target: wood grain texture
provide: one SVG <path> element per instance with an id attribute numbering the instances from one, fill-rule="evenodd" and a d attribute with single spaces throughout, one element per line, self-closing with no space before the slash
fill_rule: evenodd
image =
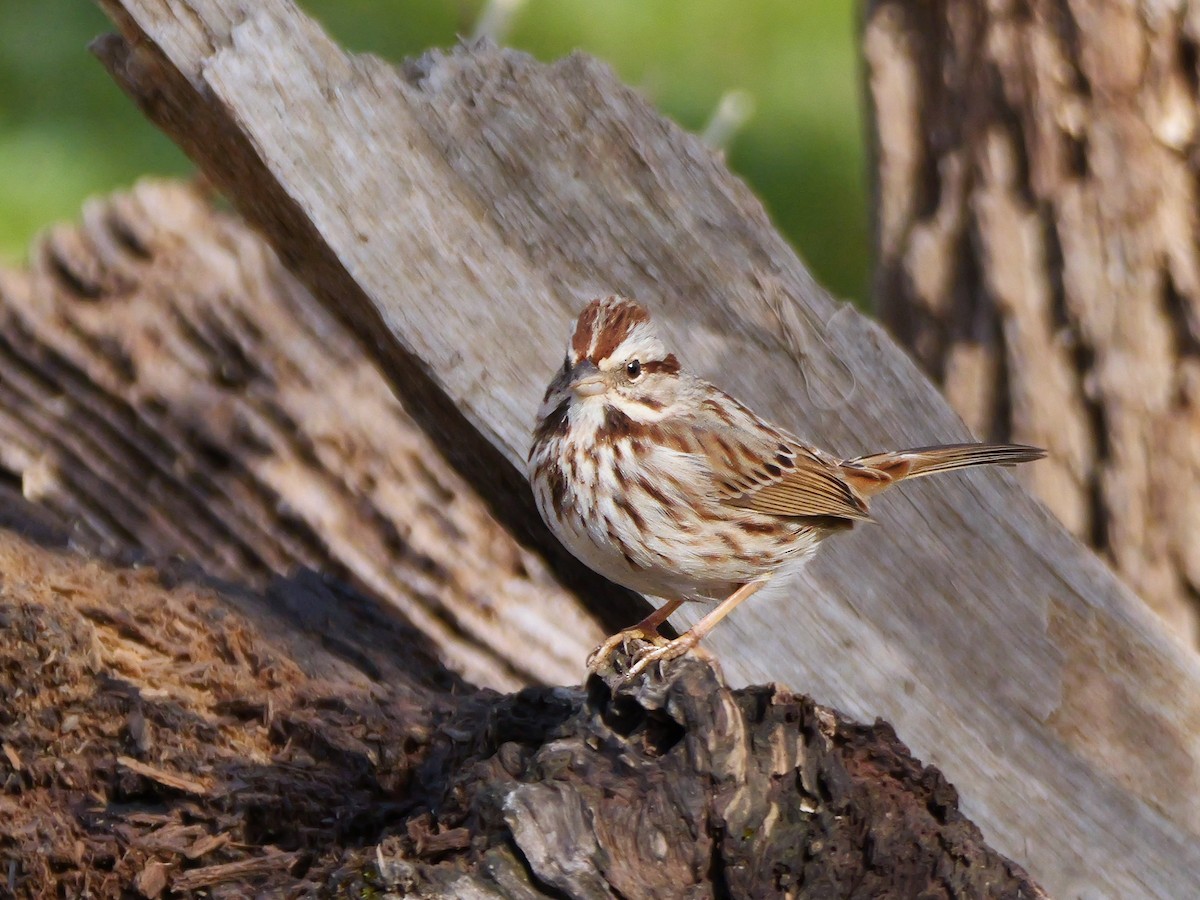
<path id="1" fill-rule="evenodd" d="M 176 183 L 144 182 L 128 193 L 88 203 L 81 226 L 56 226 L 35 244 L 29 271 L 0 272 L 0 468 L 20 481 L 23 492 L 70 525 L 74 546 L 106 554 L 134 550 L 153 560 L 178 556 L 201 564 L 211 575 L 262 587 L 300 567 L 322 570 L 393 603 L 449 665 L 478 685 L 510 690 L 533 682 L 576 683 L 582 672 L 581 660 L 604 634 L 534 553 L 521 547 L 489 514 L 487 506 L 447 463 L 346 331 L 280 263 L 266 243 L 233 215 L 215 212 L 198 193 Z"/>
<path id="2" fill-rule="evenodd" d="M 571 315 L 593 294 L 616 291 L 639 297 L 653 307 L 683 360 L 778 421 L 843 455 L 966 438 L 969 433 L 936 391 L 876 325 L 828 298 L 773 229 L 758 202 L 700 142 L 659 117 L 604 67 L 580 55 L 551 66 L 485 47 L 431 55 L 396 69 L 370 57 L 348 57 L 290 4 L 163 0 L 105 0 L 122 33 L 97 48 L 111 71 L 154 121 L 176 138 L 387 366 L 390 379 L 457 458 L 508 462 L 475 483 L 499 509 L 529 510 L 518 476 L 540 392 L 557 365 Z M 942 765 L 991 841 L 1028 867 L 1052 894 L 1171 895 L 1200 879 L 1200 813 L 1192 799 L 1200 785 L 1200 668 L 1135 598 L 1005 473 L 983 472 L 921 484 L 876 505 L 881 524 L 834 542 L 783 604 L 748 604 L 712 635 L 710 646 L 736 682 L 773 679 L 807 690 L 856 716 L 885 716 L 910 745 Z"/>
<path id="3" fill-rule="evenodd" d="M 864 40 L 875 119 L 878 212 L 876 301 L 884 317 L 977 432 L 996 439 L 1028 440 L 1052 448 L 1051 462 L 1030 472 L 1028 484 L 1074 534 L 1100 550 L 1124 579 L 1189 646 L 1200 640 L 1200 220 L 1197 211 L 1200 14 L 1194 5 L 1077 4 L 1061 0 L 1029 0 L 1000 6 L 953 0 L 924 4 L 891 1 L 869 3 Z"/>

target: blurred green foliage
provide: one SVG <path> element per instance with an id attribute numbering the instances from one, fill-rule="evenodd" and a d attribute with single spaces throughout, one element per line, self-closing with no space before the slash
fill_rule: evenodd
<path id="1" fill-rule="evenodd" d="M 855 3 L 844 0 L 530 0 L 514 15 L 506 42 L 548 61 L 580 48 L 609 62 L 625 81 L 640 88 L 659 108 L 690 130 L 702 130 L 726 90 L 742 89 L 754 97 L 755 115 L 728 147 L 729 164 L 753 187 L 820 280 L 838 295 L 864 298 L 867 274 L 867 221 L 855 30 Z M 0 261 L 20 260 L 37 229 L 58 220 L 75 218 L 84 197 L 122 186 L 147 173 L 188 173 L 191 165 L 129 103 L 84 48 L 93 37 L 112 28 L 95 6 L 85 0 L 0 0 Z M 434 46 L 446 46 L 473 30 L 482 0 L 302 0 L 345 45 L 396 60 Z"/>

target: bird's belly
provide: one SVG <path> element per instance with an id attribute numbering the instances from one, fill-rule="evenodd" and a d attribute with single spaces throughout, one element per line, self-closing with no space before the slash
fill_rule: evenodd
<path id="1" fill-rule="evenodd" d="M 601 466 L 593 470 L 600 486 L 578 478 L 580 466 L 575 465 L 576 479 L 564 479 L 565 485 L 556 496 L 546 478 L 534 479 L 534 488 L 541 513 L 557 537 L 581 561 L 610 580 L 641 593 L 673 599 L 723 599 L 739 585 L 763 577 L 788 563 L 806 558 L 815 550 L 818 535 L 798 524 L 731 507 L 692 492 L 686 495 L 678 480 L 648 471 L 640 478 L 618 477 Z"/>
<path id="2" fill-rule="evenodd" d="M 627 558 L 621 547 L 604 533 L 598 533 L 584 521 L 567 521 L 564 527 L 551 526 L 556 536 L 573 554 L 590 568 L 611 581 L 643 594 L 670 598 L 685 595 L 693 587 L 687 579 L 663 566 L 644 566 Z"/>

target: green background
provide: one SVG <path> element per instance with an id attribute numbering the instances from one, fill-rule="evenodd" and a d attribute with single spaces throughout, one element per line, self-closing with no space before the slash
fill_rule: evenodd
<path id="1" fill-rule="evenodd" d="M 506 43 L 549 61 L 580 48 L 609 62 L 622 77 L 687 129 L 702 130 L 725 91 L 746 90 L 754 99 L 755 115 L 727 148 L 729 164 L 758 192 L 776 222 L 825 285 L 839 295 L 861 300 L 865 295 L 868 249 L 860 91 L 857 67 L 855 3 L 848 0 L 529 0 L 514 14 Z M 86 0 L 0 0 L 0 264 L 20 261 L 37 230 L 55 221 L 75 218 L 84 197 L 127 185 L 142 174 L 183 174 L 192 170 L 188 161 L 135 110 L 85 48 L 93 37 L 112 28 L 97 8 Z M 472 31 L 482 5 L 478 0 L 309 0 L 301 3 L 347 46 L 396 60 L 434 46 L 446 46 Z"/>

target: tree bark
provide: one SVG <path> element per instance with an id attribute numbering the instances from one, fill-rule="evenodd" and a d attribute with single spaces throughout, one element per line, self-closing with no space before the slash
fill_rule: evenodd
<path id="1" fill-rule="evenodd" d="M 1050 464 L 1027 471 L 1028 483 L 1074 534 L 1095 547 L 1182 641 L 1194 646 L 1200 635 L 1200 228 L 1197 216 L 1197 47 L 1200 13 L 1194 4 L 1084 3 L 1044 0 L 984 4 L 954 0 L 926 3 L 880 0 L 867 4 L 864 43 L 874 120 L 877 196 L 875 301 L 884 318 L 977 433 L 1037 442 L 1052 449 Z"/>
<path id="2" fill-rule="evenodd" d="M 773 417 L 843 453 L 966 437 L 960 422 L 877 327 L 828 300 L 773 229 L 755 200 L 698 141 L 664 122 L 606 70 L 579 56 L 551 68 L 488 47 L 431 55 L 398 71 L 370 58 L 350 58 L 283 0 L 245 6 L 206 0 L 107 0 L 124 36 L 99 44 L 100 56 L 153 120 L 171 133 L 375 355 L 421 425 L 489 501 L 492 511 L 555 558 L 519 475 L 530 423 L 573 313 L 587 294 L 617 291 L 649 298 L 682 358 Z M 1200 666 L 1167 638 L 1117 582 L 1002 474 L 982 473 L 923 487 L 878 505 L 885 526 L 845 539 L 810 570 L 803 594 L 777 607 L 749 604 L 710 640 L 736 680 L 775 679 L 806 686 L 859 715 L 883 712 L 918 747 L 954 774 L 996 845 L 1030 862 L 1056 892 L 1169 893 L 1200 878 L 1200 827 L 1189 797 L 1199 785 Z M 581 596 L 596 609 L 608 607 L 612 590 L 595 579 L 579 579 Z"/>
<path id="3" fill-rule="evenodd" d="M 955 791 L 936 770 L 915 762 L 887 725 L 859 726 L 803 697 L 770 687 L 730 691 L 708 664 L 694 658 L 674 663 L 662 677 L 626 685 L 594 678 L 587 688 L 532 688 L 511 696 L 471 688 L 439 665 L 420 634 L 353 591 L 308 574 L 276 581 L 263 593 L 217 586 L 192 569 L 122 568 L 36 545 L 0 531 L 0 724 L 0 876 L 6 897 L 155 897 L 202 891 L 210 897 L 362 895 L 490 898 L 814 895 L 1044 897 L 1019 867 L 994 853 L 958 811 Z M 0 496 L 6 523 L 29 522 L 20 500 Z"/>

